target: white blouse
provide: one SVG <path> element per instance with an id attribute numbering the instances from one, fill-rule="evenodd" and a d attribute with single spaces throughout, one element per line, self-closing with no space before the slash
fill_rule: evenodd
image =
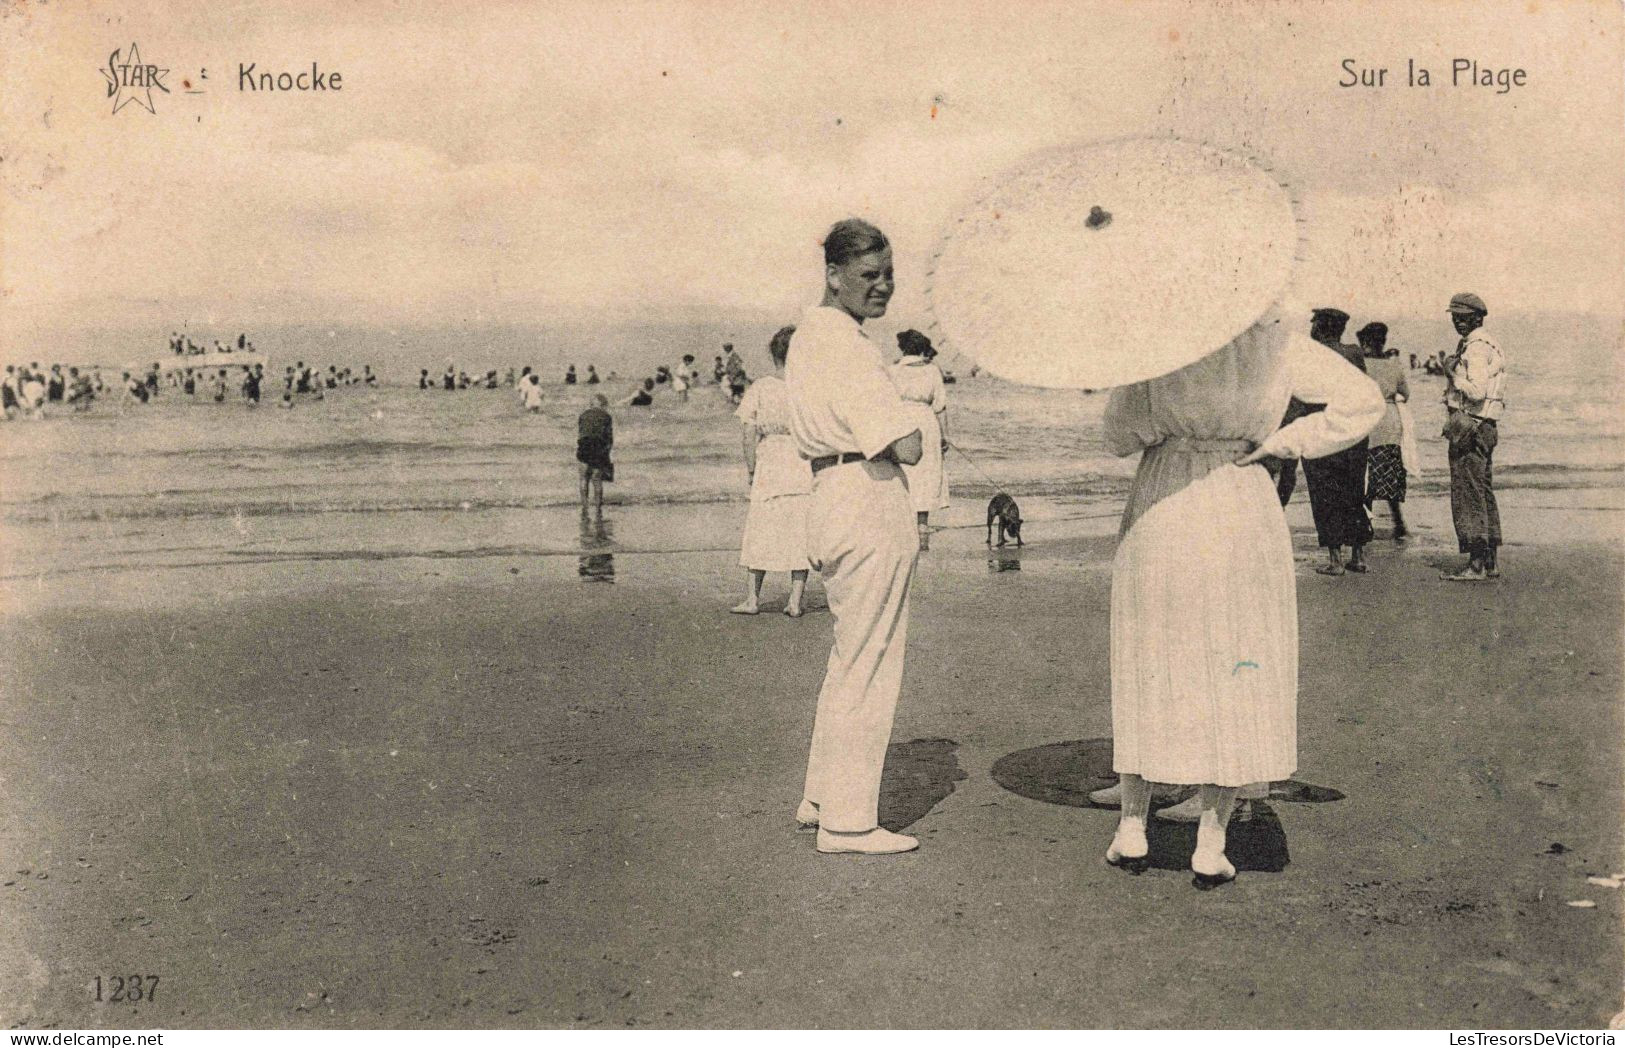
<path id="1" fill-rule="evenodd" d="M 1283 338 L 1278 330 L 1262 326 L 1248 330 L 1226 347 L 1172 374 L 1114 390 L 1104 417 L 1104 440 L 1115 455 L 1130 455 L 1175 436 L 1195 439 L 1251 441 L 1267 454 L 1288 459 L 1321 457 L 1354 445 L 1380 422 L 1386 405 L 1375 382 L 1332 350 L 1295 331 Z M 1307 403 L 1325 405 L 1325 410 L 1301 417 L 1282 428 L 1278 425 L 1292 396 Z"/>
<path id="2" fill-rule="evenodd" d="M 933 363 L 918 355 L 908 355 L 889 367 L 890 376 L 904 400 L 925 404 L 931 407 L 934 412 L 940 414 L 947 409 L 946 389 L 941 370 Z"/>

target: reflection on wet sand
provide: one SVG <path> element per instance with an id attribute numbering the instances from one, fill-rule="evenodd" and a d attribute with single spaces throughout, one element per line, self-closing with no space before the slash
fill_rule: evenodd
<path id="1" fill-rule="evenodd" d="M 584 510 L 580 520 L 580 544 L 584 550 L 604 548 L 613 544 L 611 525 L 604 519 L 601 509 L 590 518 Z M 608 552 L 583 553 L 578 559 L 578 574 L 585 580 L 613 583 L 615 576 L 614 555 Z"/>
<path id="2" fill-rule="evenodd" d="M 990 573 L 996 573 L 1021 570 L 1021 557 L 1019 552 L 1014 550 L 990 549 L 988 557 L 988 568 Z"/>

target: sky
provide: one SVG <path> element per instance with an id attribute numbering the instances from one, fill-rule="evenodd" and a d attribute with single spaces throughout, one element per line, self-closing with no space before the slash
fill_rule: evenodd
<path id="1" fill-rule="evenodd" d="M 519 324 L 792 315 L 821 291 L 820 237 L 831 222 L 855 213 L 877 222 L 897 245 L 897 314 L 923 311 L 923 272 L 942 232 L 990 179 L 1037 148 L 1123 135 L 1174 134 L 1250 153 L 1292 185 L 1305 218 L 1305 251 L 1294 293 L 1360 314 L 1435 314 L 1454 291 L 1473 289 L 1498 310 L 1619 312 L 1625 296 L 1625 118 L 1621 6 L 1609 0 L 1405 3 L 744 3 L 392 3 L 126 4 L 89 11 L 23 1 L 0 8 L 0 188 L 0 332 L 71 324 L 170 327 L 178 323 Z M 130 43 L 167 72 L 168 93 L 115 112 L 101 70 Z M 238 90 L 238 63 L 274 72 L 310 69 L 340 72 L 339 92 L 254 94 Z M 1457 56 L 1492 69 L 1524 68 L 1526 84 L 1509 91 L 1447 84 Z M 1390 70 L 1383 88 L 1339 87 L 1343 59 Z M 1407 58 L 1434 74 L 1430 88 L 1404 87 Z"/>

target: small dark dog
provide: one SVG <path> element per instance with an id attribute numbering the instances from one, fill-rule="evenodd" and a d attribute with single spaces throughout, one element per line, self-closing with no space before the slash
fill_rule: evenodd
<path id="1" fill-rule="evenodd" d="M 993 528 L 996 520 L 999 530 L 998 547 L 1006 546 L 1007 536 L 1013 537 L 1018 548 L 1023 545 L 1021 534 L 1022 520 L 1018 506 L 1014 499 L 1006 493 L 1000 492 L 993 497 L 988 506 L 987 515 L 987 544 L 993 546 Z"/>

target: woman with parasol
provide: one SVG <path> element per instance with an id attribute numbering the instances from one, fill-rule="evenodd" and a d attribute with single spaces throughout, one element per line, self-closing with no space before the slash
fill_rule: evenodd
<path id="1" fill-rule="evenodd" d="M 989 370 L 1011 379 L 1055 387 L 1114 389 L 1104 417 L 1104 441 L 1116 455 L 1140 454 L 1111 571 L 1111 682 L 1114 768 L 1121 778 L 1121 816 L 1105 860 L 1134 874 L 1148 866 L 1147 820 L 1152 782 L 1197 785 L 1202 809 L 1191 867 L 1197 888 L 1211 888 L 1235 878 L 1224 852 L 1226 830 L 1238 786 L 1289 777 L 1296 769 L 1297 619 L 1291 540 L 1274 486 L 1260 459 L 1322 456 L 1360 441 L 1382 417 L 1383 402 L 1374 384 L 1342 358 L 1282 323 L 1281 301 L 1292 269 L 1298 234 L 1290 196 L 1267 172 L 1235 154 L 1169 139 L 1129 139 L 1043 154 L 1012 174 L 950 238 L 937 260 L 930 297 L 944 332 Z M 1290 397 L 1326 408 L 1279 427 Z"/>

